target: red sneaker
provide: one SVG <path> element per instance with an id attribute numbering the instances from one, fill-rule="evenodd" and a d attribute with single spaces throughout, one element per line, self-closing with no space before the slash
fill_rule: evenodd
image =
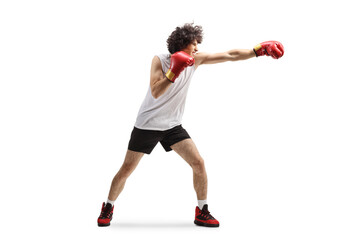
<path id="1" fill-rule="evenodd" d="M 105 226 L 109 226 L 112 219 L 114 206 L 113 206 L 109 203 L 108 202 L 105 206 L 105 202 L 103 202 L 101 213 L 98 219 L 98 226 L 100 227 Z"/>
<path id="2" fill-rule="evenodd" d="M 206 203 L 200 211 L 199 207 L 196 207 L 195 214 L 195 219 L 194 223 L 199 226 L 212 227 L 219 227 L 219 222 L 212 216 L 208 210 L 208 206 Z"/>

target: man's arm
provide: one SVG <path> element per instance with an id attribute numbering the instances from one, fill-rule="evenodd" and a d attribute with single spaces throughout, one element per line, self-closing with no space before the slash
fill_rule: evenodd
<path id="1" fill-rule="evenodd" d="M 256 57 L 255 52 L 251 49 L 234 49 L 226 52 L 220 53 L 197 53 L 195 56 L 195 64 L 198 66 L 202 64 L 211 64 L 220 63 L 228 61 L 232 61 L 245 60 L 254 57 Z"/>
<path id="2" fill-rule="evenodd" d="M 254 57 L 262 56 L 267 55 L 265 56 L 270 56 L 275 59 L 278 59 L 282 57 L 284 53 L 284 47 L 280 42 L 276 41 L 267 41 L 256 45 L 253 49 L 236 49 L 227 51 L 227 52 L 211 54 L 207 53 L 198 53 L 195 57 L 195 61 L 196 67 L 202 64 L 212 64 L 224 62 L 228 61 L 232 61 L 245 60 Z"/>
<path id="3" fill-rule="evenodd" d="M 164 76 L 160 60 L 157 56 L 154 56 L 151 67 L 150 80 L 151 91 L 152 95 L 155 99 L 159 97 L 164 93 L 165 93 L 167 89 L 171 86 L 172 82 L 170 82 L 168 78 Z"/>
<path id="4" fill-rule="evenodd" d="M 160 60 L 157 56 L 154 57 L 152 62 L 151 71 L 150 81 L 151 87 L 151 91 L 154 98 L 157 98 L 164 94 L 170 86 L 178 77 L 185 68 L 194 64 L 194 58 L 182 51 L 179 51 L 171 55 L 170 66 L 169 70 L 167 72 L 164 77 Z"/>

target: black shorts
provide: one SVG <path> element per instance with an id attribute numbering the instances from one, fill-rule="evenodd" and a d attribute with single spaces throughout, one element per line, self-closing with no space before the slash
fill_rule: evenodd
<path id="1" fill-rule="evenodd" d="M 172 150 L 170 146 L 174 144 L 190 137 L 186 130 L 180 125 L 175 127 L 168 130 L 163 131 L 147 130 L 139 129 L 135 127 L 134 128 L 131 134 L 131 138 L 129 142 L 128 149 L 133 151 L 147 153 L 145 154 L 150 154 L 159 141 L 167 153 Z"/>

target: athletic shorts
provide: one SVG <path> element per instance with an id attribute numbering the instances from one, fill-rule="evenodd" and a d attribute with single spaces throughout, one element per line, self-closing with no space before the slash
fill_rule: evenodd
<path id="1" fill-rule="evenodd" d="M 129 142 L 128 149 L 133 151 L 147 153 L 145 154 L 150 154 L 159 141 L 167 153 L 172 150 L 170 146 L 174 144 L 190 137 L 186 130 L 180 125 L 165 131 L 147 130 L 139 129 L 135 127 L 134 128 L 131 134 L 131 138 Z"/>

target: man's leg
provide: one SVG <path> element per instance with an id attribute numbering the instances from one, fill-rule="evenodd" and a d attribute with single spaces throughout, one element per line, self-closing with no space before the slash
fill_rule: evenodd
<path id="1" fill-rule="evenodd" d="M 208 205 L 203 203 L 207 201 L 207 176 L 205 168 L 204 161 L 200 155 L 194 143 L 191 138 L 189 138 L 169 146 L 177 153 L 192 167 L 193 171 L 193 178 L 194 186 L 197 196 L 199 203 L 199 207 L 196 207 L 195 212 L 195 218 L 194 222 L 196 225 L 208 227 L 219 227 L 219 222 L 212 216 L 208 210 Z"/>
<path id="2" fill-rule="evenodd" d="M 207 199 L 207 176 L 203 159 L 200 155 L 194 143 L 190 137 L 177 143 L 170 147 L 177 153 L 192 167 L 193 171 L 193 182 L 197 197 L 198 200 L 203 200 Z"/>
<path id="3" fill-rule="evenodd" d="M 105 226 L 109 226 L 112 219 L 114 206 L 113 203 L 117 198 L 122 191 L 124 187 L 125 183 L 127 179 L 135 169 L 138 164 L 144 153 L 136 152 L 128 150 L 126 154 L 124 162 L 120 169 L 113 179 L 108 197 L 108 201 L 105 205 L 104 201 L 100 215 L 98 219 L 98 226 L 102 227 Z"/>
<path id="4" fill-rule="evenodd" d="M 143 157 L 144 153 L 131 151 L 132 150 L 127 150 L 126 156 L 124 161 L 120 169 L 114 177 L 112 181 L 112 182 L 108 197 L 109 200 L 114 201 L 118 198 L 119 195 L 122 191 L 124 187 L 125 183 L 127 179 L 135 169 L 137 166 L 142 157 Z"/>

